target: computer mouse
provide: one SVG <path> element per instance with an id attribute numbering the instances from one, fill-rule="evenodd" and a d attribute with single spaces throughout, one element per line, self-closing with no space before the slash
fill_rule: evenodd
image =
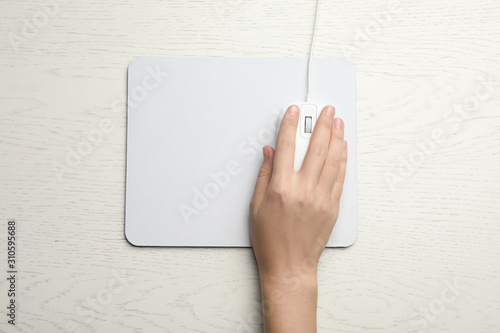
<path id="1" fill-rule="evenodd" d="M 299 107 L 299 122 L 297 127 L 296 138 L 294 162 L 294 170 L 299 171 L 307 151 L 312 133 L 314 129 L 317 120 L 321 112 L 325 105 L 314 103 L 303 102 L 299 103 L 292 103 Z M 282 109 L 280 121 L 278 123 L 278 134 L 282 118 L 283 118 L 288 107 Z"/>

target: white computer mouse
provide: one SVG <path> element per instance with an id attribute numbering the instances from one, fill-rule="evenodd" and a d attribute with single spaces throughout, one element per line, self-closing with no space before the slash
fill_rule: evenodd
<path id="1" fill-rule="evenodd" d="M 295 154 L 294 161 L 294 170 L 299 171 L 307 151 L 312 133 L 314 129 L 317 120 L 321 112 L 325 105 L 314 103 L 303 102 L 299 103 L 292 103 L 299 107 L 299 121 L 296 134 Z M 288 107 L 285 107 L 282 111 L 280 120 L 278 124 L 278 134 L 281 121 Z"/>

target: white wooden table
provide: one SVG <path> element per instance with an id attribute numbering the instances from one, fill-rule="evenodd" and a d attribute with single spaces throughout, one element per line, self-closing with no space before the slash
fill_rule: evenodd
<path id="1" fill-rule="evenodd" d="M 7 219 L 17 219 L 17 326 L 7 324 L 8 281 L 2 276 L 0 332 L 261 332 L 257 271 L 251 249 L 223 249 L 135 248 L 124 239 L 124 204 L 126 133 L 126 69 L 131 60 L 138 56 L 305 57 L 309 52 L 316 1 L 210 1 L 86 1 L 52 0 L 48 2 L 4 1 L 0 1 L 0 241 L 2 274 L 6 274 Z M 322 257 L 319 274 L 320 288 L 318 323 L 320 332 L 500 332 L 500 46 L 500 4 L 497 0 L 347 1 L 322 1 L 315 51 L 317 56 L 349 58 L 357 67 L 358 124 L 359 236 L 355 245 L 346 249 L 328 249 Z"/>

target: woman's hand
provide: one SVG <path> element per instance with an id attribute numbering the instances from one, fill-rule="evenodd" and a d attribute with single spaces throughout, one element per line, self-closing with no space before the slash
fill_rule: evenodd
<path id="1" fill-rule="evenodd" d="M 334 118 L 335 112 L 333 106 L 327 106 L 323 109 L 312 134 L 309 146 L 300 171 L 294 171 L 295 138 L 299 119 L 299 108 L 293 104 L 285 114 L 279 132 L 275 152 L 269 145 L 263 148 L 264 160 L 258 176 L 254 194 L 250 205 L 251 221 L 251 236 L 254 252 L 257 260 L 261 282 L 266 332 L 308 332 L 316 330 L 316 321 L 317 283 L 316 274 L 319 258 L 330 236 L 338 216 L 340 199 L 346 171 L 347 153 L 347 146 L 344 140 L 344 124 L 340 118 Z M 279 314 L 286 314 L 284 318 Z"/>

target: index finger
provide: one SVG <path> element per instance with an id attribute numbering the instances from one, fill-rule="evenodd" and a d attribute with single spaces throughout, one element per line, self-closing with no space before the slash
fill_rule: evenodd
<path id="1" fill-rule="evenodd" d="M 276 145 L 274 163 L 273 172 L 273 176 L 277 175 L 279 176 L 293 174 L 295 148 L 295 144 L 299 115 L 299 109 L 297 105 L 292 105 L 287 110 L 282 120 L 279 131 Z"/>

